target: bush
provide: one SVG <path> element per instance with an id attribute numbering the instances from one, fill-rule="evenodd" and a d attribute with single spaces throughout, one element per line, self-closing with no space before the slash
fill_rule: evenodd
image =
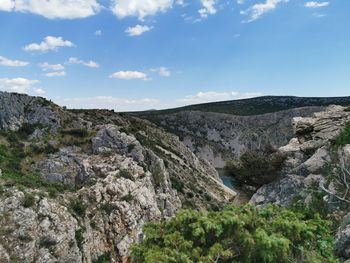
<path id="1" fill-rule="evenodd" d="M 239 185 L 248 185 L 258 187 L 271 182 L 277 177 L 282 167 L 285 157 L 280 153 L 273 149 L 269 147 L 262 150 L 252 151 L 254 150 L 248 150 L 241 155 L 239 160 L 231 161 L 227 163 L 225 168 L 229 176 L 233 177 L 236 184 Z"/>
<path id="2" fill-rule="evenodd" d="M 347 123 L 345 127 L 341 132 L 337 138 L 335 142 L 338 145 L 343 145 L 350 144 L 350 123 Z"/>
<path id="3" fill-rule="evenodd" d="M 311 219 L 307 219 L 301 214 L 275 206 L 270 206 L 258 211 L 254 206 L 244 206 L 242 207 L 228 207 L 221 211 L 206 213 L 190 210 L 182 210 L 175 218 L 158 223 L 147 224 L 144 228 L 145 238 L 142 243 L 133 245 L 131 250 L 132 262 L 139 263 L 164 262 L 217 262 L 224 263 L 228 262 L 261 263 L 317 262 L 324 263 L 338 262 L 333 253 L 334 245 L 331 236 L 330 223 L 321 219 L 316 215 Z"/>
<path id="4" fill-rule="evenodd" d="M 111 258 L 110 253 L 106 253 L 100 256 L 95 260 L 94 259 L 93 263 L 110 263 Z"/>
<path id="5" fill-rule="evenodd" d="M 22 206 L 26 208 L 28 208 L 34 206 L 35 202 L 35 196 L 33 194 L 29 193 L 25 193 L 24 196 L 23 200 L 22 201 Z"/>
<path id="6" fill-rule="evenodd" d="M 72 199 L 70 203 L 70 208 L 79 216 L 84 217 L 85 215 L 85 214 L 87 207 L 80 199 Z"/>
<path id="7" fill-rule="evenodd" d="M 120 176 L 124 178 L 128 179 L 132 181 L 136 181 L 135 180 L 132 174 L 126 169 L 122 169 L 119 173 Z"/>
<path id="8" fill-rule="evenodd" d="M 134 199 L 134 197 L 130 191 L 128 194 L 122 197 L 121 196 L 121 201 L 130 202 Z"/>
<path id="9" fill-rule="evenodd" d="M 84 236 L 85 228 L 81 228 L 75 231 L 75 237 L 77 244 L 78 247 L 81 251 L 83 248 Z"/>
<path id="10" fill-rule="evenodd" d="M 88 136 L 89 134 L 87 130 L 88 129 L 66 129 L 68 130 L 63 130 L 62 129 L 61 134 L 66 135 L 71 135 L 71 136 L 83 138 Z"/>

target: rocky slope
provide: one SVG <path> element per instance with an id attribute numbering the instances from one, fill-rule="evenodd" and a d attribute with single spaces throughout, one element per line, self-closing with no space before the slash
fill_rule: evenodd
<path id="1" fill-rule="evenodd" d="M 257 149 L 267 144 L 271 144 L 277 148 L 286 144 L 293 136 L 293 128 L 291 123 L 293 118 L 299 116 L 305 117 L 310 116 L 315 112 L 323 111 L 325 107 L 310 107 L 299 108 L 251 116 L 238 116 L 229 114 L 194 111 L 186 111 L 172 114 L 148 115 L 141 115 L 142 118 L 146 118 L 167 130 L 178 135 L 183 143 L 189 147 L 196 155 L 208 161 L 214 166 L 218 168 L 224 167 L 227 161 L 238 157 L 243 150 L 248 149 Z"/>
<path id="2" fill-rule="evenodd" d="M 215 208 L 228 202 L 234 198 L 235 193 L 223 185 L 213 167 L 206 162 L 198 158 L 175 136 L 165 132 L 147 121 L 110 111 L 68 111 L 41 98 L 0 92 L 0 262 L 101 262 L 106 259 L 115 262 L 128 262 L 129 245 L 142 237 L 142 227 L 145 222 L 171 217 L 182 207 L 194 207 L 198 209 Z"/>
<path id="3" fill-rule="evenodd" d="M 271 183 L 263 186 L 254 194 L 250 201 L 253 204 L 261 207 L 271 203 L 278 204 L 284 206 L 304 204 L 314 209 L 318 212 L 326 214 L 338 228 L 336 236 L 338 254 L 344 259 L 350 259 L 350 196 L 349 192 L 350 170 L 350 145 L 339 141 L 339 136 L 350 121 L 350 108 L 338 106 L 330 106 L 323 112 L 315 113 L 312 117 L 304 118 L 298 117 L 293 119 L 293 125 L 296 138 L 293 138 L 287 145 L 280 148 L 279 151 L 287 157 L 286 161 L 279 177 Z"/>

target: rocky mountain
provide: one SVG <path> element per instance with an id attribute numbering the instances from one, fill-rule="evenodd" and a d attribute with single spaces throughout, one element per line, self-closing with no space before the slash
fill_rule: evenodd
<path id="1" fill-rule="evenodd" d="M 304 118 L 298 117 L 293 119 L 294 132 L 296 136 L 287 145 L 280 148 L 279 152 L 286 156 L 286 160 L 278 178 L 272 182 L 261 187 L 253 196 L 249 202 L 259 207 L 265 206 L 272 203 L 285 206 L 305 205 L 311 207 L 314 211 L 325 215 L 330 219 L 337 228 L 336 239 L 336 246 L 338 254 L 342 259 L 350 259 L 350 195 L 349 191 L 350 171 L 350 144 L 342 138 L 349 138 L 350 134 L 350 107 L 330 106 L 325 111 L 316 113 L 311 117 Z"/>
<path id="2" fill-rule="evenodd" d="M 164 114 L 159 115 L 145 116 L 151 121 L 162 127 L 168 131 L 178 135 L 182 142 L 186 145 L 198 156 L 208 161 L 214 166 L 218 168 L 223 168 L 227 161 L 237 158 L 246 149 L 258 149 L 268 144 L 270 144 L 277 148 L 288 143 L 293 136 L 293 128 L 291 123 L 293 118 L 299 116 L 305 117 L 310 116 L 315 112 L 324 110 L 324 107 L 313 106 L 311 107 L 299 108 L 251 116 L 239 116 L 227 114 L 195 111 L 186 111 L 168 115 Z"/>
<path id="3" fill-rule="evenodd" d="M 132 243 L 142 238 L 142 226 L 148 221 L 158 221 L 171 217 L 182 207 L 192 207 L 198 209 L 215 209 L 229 202 L 235 197 L 235 193 L 223 185 L 215 170 L 209 163 L 198 158 L 175 136 L 164 131 L 148 121 L 106 110 L 66 110 L 42 98 L 10 93 L 0 92 L 0 262 L 118 262 L 128 262 L 129 248 Z"/>
<path id="4" fill-rule="evenodd" d="M 288 97 L 261 97 L 250 99 L 195 105 L 171 110 L 144 112 L 132 113 L 132 114 L 151 121 L 162 127 L 168 131 L 179 136 L 182 142 L 186 145 L 198 156 L 208 161 L 214 166 L 218 168 L 224 167 L 227 161 L 237 158 L 246 149 L 258 149 L 268 144 L 277 148 L 286 144 L 293 136 L 292 118 L 297 117 L 309 117 L 316 112 L 323 111 L 325 107 L 331 104 L 344 105 L 350 105 L 350 97 L 336 98 L 310 98 Z"/>

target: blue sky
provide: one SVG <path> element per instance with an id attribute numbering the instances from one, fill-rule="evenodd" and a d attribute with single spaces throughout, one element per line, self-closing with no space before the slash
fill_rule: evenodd
<path id="1" fill-rule="evenodd" d="M 350 96 L 350 1 L 344 0 L 315 1 L 299 0 L 106 0 L 0 0 L 0 90 L 22 92 L 46 97 L 62 105 L 77 108 L 112 108 L 120 111 L 131 110 L 159 109 L 203 102 L 243 98 L 262 95 L 333 96 Z"/>

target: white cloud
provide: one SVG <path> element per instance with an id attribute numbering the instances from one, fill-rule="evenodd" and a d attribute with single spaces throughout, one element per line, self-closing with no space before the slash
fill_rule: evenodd
<path id="1" fill-rule="evenodd" d="M 66 72 L 64 71 L 59 71 L 55 72 L 50 72 L 45 74 L 46 77 L 61 77 L 66 76 Z"/>
<path id="2" fill-rule="evenodd" d="M 31 0 L 0 0 L 0 10 L 9 12 L 13 11 L 22 12 L 27 12 L 43 16 L 50 19 L 70 19 L 83 18 L 88 17 L 94 15 L 100 11 L 101 5 L 95 0 Z"/>
<path id="3" fill-rule="evenodd" d="M 102 34 L 102 30 L 97 30 L 93 33 L 97 36 L 101 36 Z"/>
<path id="4" fill-rule="evenodd" d="M 155 68 L 150 70 L 153 72 L 157 72 L 160 76 L 165 77 L 170 77 L 171 75 L 171 73 L 168 68 L 164 67 L 159 67 L 161 68 Z"/>
<path id="5" fill-rule="evenodd" d="M 137 36 L 142 35 L 142 34 L 151 30 L 152 30 L 152 27 L 145 26 L 139 25 L 137 25 L 133 27 L 129 27 L 125 32 L 130 36 Z"/>
<path id="6" fill-rule="evenodd" d="M 87 62 L 74 57 L 70 57 L 67 63 L 68 64 L 78 64 L 91 68 L 99 68 L 100 66 L 99 64 L 95 62 L 90 60 L 91 61 L 87 61 Z"/>
<path id="7" fill-rule="evenodd" d="M 59 37 L 47 36 L 40 44 L 34 43 L 28 45 L 24 47 L 24 50 L 28 52 L 41 52 L 56 51 L 61 47 L 73 47 L 75 46 L 71 41 L 65 40 L 61 37 Z"/>
<path id="8" fill-rule="evenodd" d="M 97 96 L 95 97 L 68 98 L 56 100 L 57 103 L 62 106 L 66 106 L 70 108 L 107 109 L 113 109 L 117 111 L 133 111 L 138 110 L 151 109 L 155 107 L 159 104 L 158 100 L 150 98 L 137 99 L 133 99 L 119 98 L 111 96 Z"/>
<path id="9" fill-rule="evenodd" d="M 266 13 L 271 11 L 277 8 L 278 5 L 282 3 L 286 3 L 290 1 L 288 0 L 266 0 L 266 2 L 264 3 L 256 4 L 252 6 L 247 10 L 245 11 L 240 11 L 241 15 L 246 15 L 249 17 L 247 21 L 244 22 L 250 22 L 254 21 L 258 19 Z"/>
<path id="10" fill-rule="evenodd" d="M 38 92 L 44 92 L 44 90 L 35 86 L 39 83 L 41 83 L 37 80 L 32 80 L 24 78 L 12 78 L 14 79 L 6 78 L 0 78 L 0 90 L 5 91 L 11 92 L 26 93 L 34 93 L 38 94 Z"/>
<path id="11" fill-rule="evenodd" d="M 258 92 L 246 93 L 234 92 L 236 91 L 230 92 L 218 92 L 210 91 L 208 92 L 199 92 L 195 95 L 190 95 L 185 97 L 185 98 L 177 100 L 177 102 L 184 104 L 197 104 L 210 102 L 221 101 L 232 100 L 250 98 L 255 97 L 263 95 L 262 94 Z"/>
<path id="12" fill-rule="evenodd" d="M 60 64 L 50 64 L 46 62 L 38 65 L 40 66 L 38 67 L 42 68 L 43 71 L 60 71 L 64 70 L 64 66 Z"/>
<path id="13" fill-rule="evenodd" d="M 1 0 L 0 3 L 0 11 L 5 11 L 9 12 L 12 11 L 15 5 L 15 2 L 12 0 Z"/>
<path id="14" fill-rule="evenodd" d="M 45 94 L 45 90 L 44 90 L 41 88 L 33 88 L 33 92 L 36 94 L 41 95 Z"/>
<path id="15" fill-rule="evenodd" d="M 170 8 L 171 8 L 173 4 L 173 0 L 113 0 L 110 8 L 115 15 L 119 18 L 123 18 L 129 16 L 136 16 L 142 21 L 146 16 L 150 16 L 154 15 L 159 12 L 164 12 Z"/>
<path id="16" fill-rule="evenodd" d="M 0 56 L 0 66 L 17 67 L 23 67 L 29 65 L 29 62 L 22 61 L 18 60 L 11 60 L 7 58 Z"/>
<path id="17" fill-rule="evenodd" d="M 135 79 L 144 80 L 150 80 L 146 74 L 142 72 L 136 71 L 118 71 L 120 72 L 116 72 L 111 75 L 110 74 L 110 78 L 120 79 L 125 80 L 131 80 Z"/>
<path id="18" fill-rule="evenodd" d="M 216 1 L 217 0 L 201 0 L 201 2 L 203 6 L 204 7 L 198 10 L 198 11 L 200 15 L 203 18 L 207 18 L 209 14 L 210 15 L 216 14 L 217 11 L 215 7 Z"/>
<path id="19" fill-rule="evenodd" d="M 329 2 L 320 2 L 310 1 L 305 3 L 305 7 L 312 8 L 318 8 L 325 7 L 329 5 Z"/>

